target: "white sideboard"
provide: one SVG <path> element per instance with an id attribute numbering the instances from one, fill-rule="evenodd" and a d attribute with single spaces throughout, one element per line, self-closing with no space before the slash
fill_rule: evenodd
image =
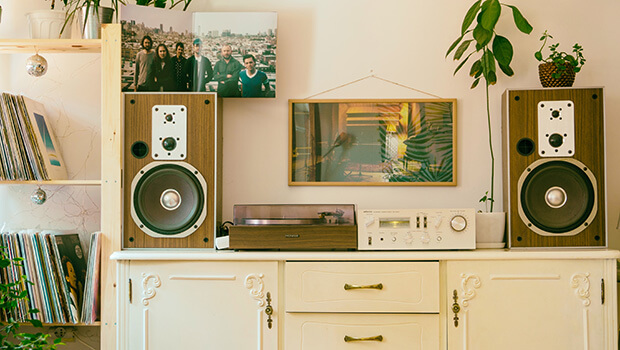
<path id="1" fill-rule="evenodd" d="M 618 348 L 617 319 L 616 261 L 620 256 L 620 252 L 608 250 L 515 251 L 488 250 L 445 252 L 280 252 L 178 251 L 125 251 L 114 253 L 111 258 L 118 261 L 118 349 L 170 349 L 175 347 L 197 349 L 329 350 L 364 349 L 484 350 L 539 349 L 610 350 Z"/>

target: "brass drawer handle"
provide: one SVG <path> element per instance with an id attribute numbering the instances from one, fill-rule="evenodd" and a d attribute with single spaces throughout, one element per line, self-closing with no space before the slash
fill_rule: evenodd
<path id="1" fill-rule="evenodd" d="M 461 309 L 458 303 L 458 294 L 457 290 L 454 290 L 453 293 L 453 298 L 454 302 L 452 306 L 452 310 L 454 314 L 453 320 L 454 322 L 454 326 L 457 327 L 458 327 L 459 321 L 458 313 L 459 313 Z"/>
<path id="2" fill-rule="evenodd" d="M 383 336 L 381 335 L 377 335 L 379 336 L 369 337 L 365 337 L 359 338 L 347 336 L 344 337 L 344 341 L 347 342 L 369 341 L 373 341 L 382 342 L 383 340 Z"/>
<path id="3" fill-rule="evenodd" d="M 266 297 L 267 306 L 266 306 L 264 311 L 268 318 L 267 320 L 268 326 L 269 329 L 273 328 L 272 327 L 273 320 L 271 316 L 272 316 L 273 312 L 273 308 L 271 305 L 271 301 L 272 301 L 270 292 L 267 292 Z"/>
<path id="4" fill-rule="evenodd" d="M 344 288 L 345 290 L 362 289 L 375 289 L 382 290 L 383 288 L 383 284 L 381 283 L 370 285 L 356 285 L 345 283 Z"/>

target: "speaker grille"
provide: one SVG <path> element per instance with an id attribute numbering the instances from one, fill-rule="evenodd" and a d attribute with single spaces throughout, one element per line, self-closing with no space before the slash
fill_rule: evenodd
<path id="1" fill-rule="evenodd" d="M 198 171 L 187 169 L 188 165 L 182 166 L 177 163 L 167 163 L 159 163 L 149 169 L 140 171 L 133 183 L 132 213 L 137 225 L 146 233 L 150 235 L 154 234 L 169 236 L 179 235 L 184 237 L 194 231 L 204 218 L 205 202 L 205 188 L 200 180 Z M 179 203 L 171 206 L 166 200 L 165 193 L 173 193 Z"/>
<path id="2" fill-rule="evenodd" d="M 535 232 L 545 235 L 556 235 L 560 234 L 573 235 L 578 233 L 585 229 L 596 213 L 596 182 L 593 176 L 585 166 L 579 162 L 571 159 L 543 161 L 536 162 L 526 169 L 521 178 L 519 186 L 520 200 L 520 211 L 521 217 L 525 224 Z"/>

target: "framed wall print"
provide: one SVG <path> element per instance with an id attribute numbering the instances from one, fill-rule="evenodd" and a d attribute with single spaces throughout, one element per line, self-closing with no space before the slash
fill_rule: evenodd
<path id="1" fill-rule="evenodd" d="M 449 186 L 456 186 L 456 99 L 366 100 L 338 100 L 289 100 L 289 185 L 328 185 Z"/>

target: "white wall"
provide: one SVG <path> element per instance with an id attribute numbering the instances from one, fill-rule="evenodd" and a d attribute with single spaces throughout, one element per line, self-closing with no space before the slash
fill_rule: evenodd
<path id="1" fill-rule="evenodd" d="M 196 1 L 192 6 L 193 11 L 278 11 L 277 96 L 276 100 L 224 100 L 224 217 L 231 218 L 233 204 L 256 203 L 355 203 L 361 208 L 483 207 L 477 201 L 488 190 L 490 166 L 486 135 L 485 100 L 483 86 L 470 91 L 472 79 L 467 75 L 468 67 L 453 78 L 452 73 L 457 65 L 450 59 L 444 59 L 446 50 L 459 33 L 462 18 L 473 1 L 439 0 L 435 1 L 375 0 L 260 1 L 211 0 L 207 2 Z M 287 183 L 288 99 L 304 98 L 369 75 L 371 71 L 377 76 L 446 98 L 457 98 L 458 110 L 457 163 L 458 187 L 289 187 Z M 512 41 L 516 52 L 512 66 L 516 74 L 511 78 L 500 76 L 497 85 L 490 87 L 496 162 L 496 202 L 501 210 L 500 96 L 506 88 L 540 88 L 533 52 L 538 51 L 540 34 L 547 28 L 566 51 L 577 41 L 584 47 L 587 64 L 577 76 L 575 86 L 606 86 L 608 179 L 618 178 L 620 171 L 614 152 L 620 145 L 619 134 L 620 89 L 616 76 L 617 36 L 620 32 L 615 24 L 620 3 L 612 0 L 595 0 L 587 4 L 574 0 L 514 1 L 535 28 L 530 36 L 522 34 L 513 26 L 511 13 L 504 7 L 498 30 Z M 367 79 L 360 83 L 317 96 L 317 98 L 372 98 L 429 97 L 419 93 L 374 79 Z M 617 226 L 620 203 L 620 185 L 614 181 L 608 181 L 610 247 L 620 248 Z"/>
<path id="2" fill-rule="evenodd" d="M 485 102 L 482 87 L 470 91 L 471 78 L 464 71 L 452 77 L 456 63 L 444 58 L 446 49 L 458 34 L 462 18 L 472 2 L 448 0 L 424 1 L 388 0 L 381 2 L 370 0 L 267 0 L 259 2 L 243 0 L 195 0 L 190 9 L 194 11 L 278 11 L 277 98 L 268 100 L 224 100 L 224 148 L 223 211 L 225 220 L 231 218 L 233 204 L 256 203 L 355 203 L 361 208 L 482 207 L 477 201 L 489 187 L 489 157 L 486 136 Z M 304 98 L 369 75 L 371 72 L 382 78 L 437 95 L 458 100 L 457 187 L 291 187 L 287 186 L 288 99 Z M 620 169 L 612 152 L 620 146 L 616 131 L 619 127 L 620 87 L 616 81 L 617 33 L 615 18 L 620 9 L 620 3 L 613 0 L 594 0 L 586 4 L 578 0 L 520 1 L 510 2 L 518 6 L 535 28 L 529 37 L 517 31 L 505 7 L 498 30 L 512 40 L 515 50 L 513 66 L 515 77 L 500 76 L 498 84 L 491 89 L 496 170 L 496 203 L 501 210 L 500 95 L 507 88 L 538 88 L 537 64 L 532 54 L 539 48 L 539 35 L 547 28 L 567 51 L 576 41 L 584 47 L 587 64 L 577 76 L 575 86 L 606 86 L 608 179 L 618 178 Z M 323 98 L 395 98 L 428 97 L 423 94 L 374 79 L 367 80 L 316 97 Z M 23 14 L 34 7 L 43 8 L 48 2 L 20 2 L 0 0 L 5 12 L 0 31 L 1 37 L 27 35 Z M 620 248 L 617 226 L 620 204 L 618 182 L 608 181 L 610 247 Z"/>

